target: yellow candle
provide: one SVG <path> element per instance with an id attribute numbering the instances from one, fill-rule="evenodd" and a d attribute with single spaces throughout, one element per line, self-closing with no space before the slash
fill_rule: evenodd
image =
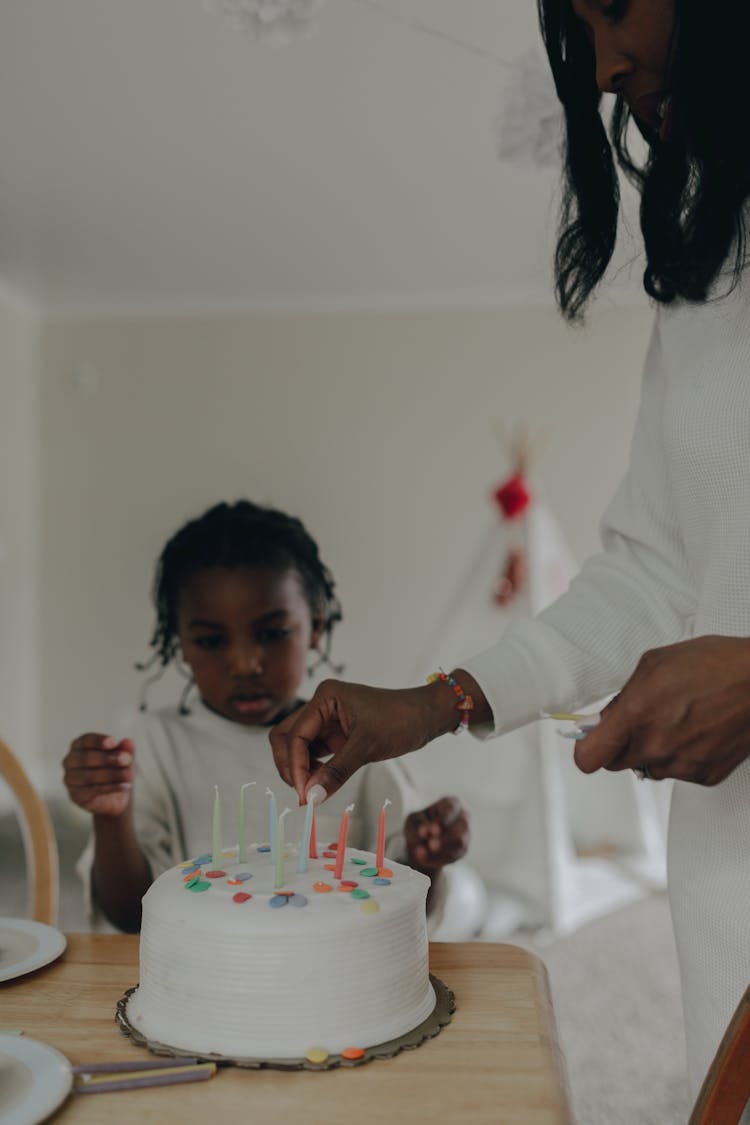
<path id="1" fill-rule="evenodd" d="M 267 786 L 266 794 L 269 798 L 269 842 L 271 850 L 271 861 L 275 864 L 277 851 L 276 845 L 277 825 L 277 803 L 275 795 L 271 789 Z"/>
<path id="2" fill-rule="evenodd" d="M 334 874 L 335 879 L 341 879 L 345 854 L 348 828 L 349 812 L 353 810 L 355 806 L 352 804 L 345 809 L 342 817 L 340 825 Z"/>
<path id="3" fill-rule="evenodd" d="M 222 862 L 222 836 L 221 813 L 219 790 L 218 785 L 215 785 L 215 795 L 213 811 L 213 847 L 212 864 L 215 869 L 220 869 Z"/>
<path id="4" fill-rule="evenodd" d="M 284 817 L 289 813 L 290 809 L 286 807 L 278 818 L 276 840 L 275 890 L 282 890 L 284 883 L 284 854 L 285 848 L 284 825 Z"/>
<path id="5" fill-rule="evenodd" d="M 376 867 L 381 868 L 384 864 L 385 828 L 385 810 L 387 806 L 391 804 L 391 800 L 386 798 L 380 811 L 377 842 L 376 857 Z"/>
<path id="6" fill-rule="evenodd" d="M 240 790 L 239 807 L 238 842 L 238 860 L 243 863 L 247 861 L 246 817 L 245 812 L 245 798 L 244 793 L 245 789 L 255 785 L 255 782 L 250 782 L 242 785 Z"/>

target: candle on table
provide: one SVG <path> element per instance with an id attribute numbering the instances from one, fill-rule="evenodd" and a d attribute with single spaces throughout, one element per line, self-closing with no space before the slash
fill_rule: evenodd
<path id="1" fill-rule="evenodd" d="M 244 792 L 246 788 L 254 786 L 257 782 L 249 782 L 242 785 L 240 790 L 239 807 L 238 842 L 238 861 L 243 863 L 247 861 L 246 817 L 245 814 L 245 799 Z"/>
<path id="2" fill-rule="evenodd" d="M 222 862 L 222 838 L 221 809 L 219 791 L 218 785 L 215 785 L 215 796 L 213 810 L 213 845 L 212 864 L 215 869 L 220 869 Z"/>
<path id="3" fill-rule="evenodd" d="M 286 807 L 277 820 L 276 845 L 275 882 L 274 889 L 278 890 L 282 889 L 284 882 L 284 858 L 285 848 L 284 825 L 284 818 L 291 810 Z"/>
<path id="4" fill-rule="evenodd" d="M 271 861 L 275 863 L 276 859 L 276 840 L 278 815 L 277 810 L 277 803 L 275 795 L 271 789 L 267 787 L 266 794 L 269 798 L 269 841 L 271 849 Z"/>
<path id="5" fill-rule="evenodd" d="M 323 793 L 322 788 L 318 786 L 313 786 L 307 795 L 307 804 L 302 836 L 300 844 L 297 871 L 301 873 L 308 871 L 308 857 L 312 857 L 312 840 L 315 805 L 322 799 Z"/>
<path id="6" fill-rule="evenodd" d="M 380 811 L 379 817 L 376 856 L 376 867 L 381 868 L 384 864 L 385 830 L 385 808 L 393 802 L 386 798 Z"/>
<path id="7" fill-rule="evenodd" d="M 334 877 L 341 880 L 345 855 L 349 816 L 349 812 L 353 810 L 355 806 L 352 804 L 345 809 L 341 820 L 338 840 Z"/>

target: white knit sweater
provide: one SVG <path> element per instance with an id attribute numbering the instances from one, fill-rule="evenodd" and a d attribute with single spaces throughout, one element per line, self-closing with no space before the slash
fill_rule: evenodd
<path id="1" fill-rule="evenodd" d="M 497 646 L 462 664 L 477 679 L 492 705 L 497 734 L 536 718 L 541 710 L 569 710 L 592 702 L 622 687 L 644 651 L 694 635 L 719 634 L 750 637 L 750 277 L 727 298 L 714 303 L 659 308 L 648 353 L 629 469 L 602 521 L 603 552 L 589 559 L 567 593 L 535 620 L 511 625 Z M 750 979 L 750 758 L 715 789 L 675 782 L 669 829 L 669 889 L 682 981 L 690 1080 L 695 1095 L 733 1011 Z"/>

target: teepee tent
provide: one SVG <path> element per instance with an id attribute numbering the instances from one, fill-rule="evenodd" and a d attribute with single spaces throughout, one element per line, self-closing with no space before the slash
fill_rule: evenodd
<path id="1" fill-rule="evenodd" d="M 409 768 L 428 800 L 453 792 L 463 800 L 471 816 L 471 845 L 468 860 L 482 880 L 490 903 L 480 936 L 494 941 L 522 925 L 562 933 L 665 884 L 665 833 L 667 785 L 642 784 L 631 772 L 584 775 L 574 766 L 571 743 L 556 731 L 562 724 L 543 719 L 492 741 L 449 735 L 409 757 Z M 419 658 L 414 677 L 419 680 L 431 669 L 460 667 L 461 661 L 493 644 L 516 614 L 534 615 L 564 591 L 578 568 L 555 518 L 538 495 L 530 494 L 523 471 L 516 471 L 495 494 L 496 498 L 510 485 L 511 500 L 490 514 L 486 528 L 456 583 L 457 593 Z M 498 575 L 509 558 L 521 580 L 512 598 L 499 591 Z"/>

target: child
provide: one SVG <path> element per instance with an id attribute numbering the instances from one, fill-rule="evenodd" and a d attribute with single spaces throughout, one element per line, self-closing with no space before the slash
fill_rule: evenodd
<path id="1" fill-rule="evenodd" d="M 268 786 L 275 792 L 279 810 L 298 807 L 297 795 L 277 775 L 268 737 L 269 728 L 301 704 L 299 693 L 309 652 L 319 652 L 318 662 L 328 663 L 332 630 L 341 614 L 331 574 L 319 559 L 318 548 L 300 521 L 276 510 L 242 501 L 218 504 L 180 529 L 167 543 L 157 563 L 154 588 L 157 623 L 150 643 L 161 671 L 179 656 L 192 674 L 179 706 L 143 714 L 128 739 L 89 733 L 74 739 L 64 760 L 64 780 L 72 801 L 93 814 L 93 836 L 79 863 L 95 917 L 100 911 L 114 926 L 132 933 L 140 928 L 141 897 L 163 870 L 209 847 L 215 783 L 225 799 L 250 780 L 257 784 L 246 792 L 249 838 L 262 841 L 268 836 Z M 318 840 L 335 841 L 343 808 L 351 804 L 348 844 L 374 851 L 380 808 L 390 798 L 386 853 L 433 878 L 427 903 L 433 929 L 442 910 L 440 869 L 465 854 L 468 838 L 467 815 L 457 798 L 445 797 L 421 812 L 403 765 L 388 761 L 362 771 L 316 811 Z M 193 683 L 198 697 L 188 698 Z"/>

